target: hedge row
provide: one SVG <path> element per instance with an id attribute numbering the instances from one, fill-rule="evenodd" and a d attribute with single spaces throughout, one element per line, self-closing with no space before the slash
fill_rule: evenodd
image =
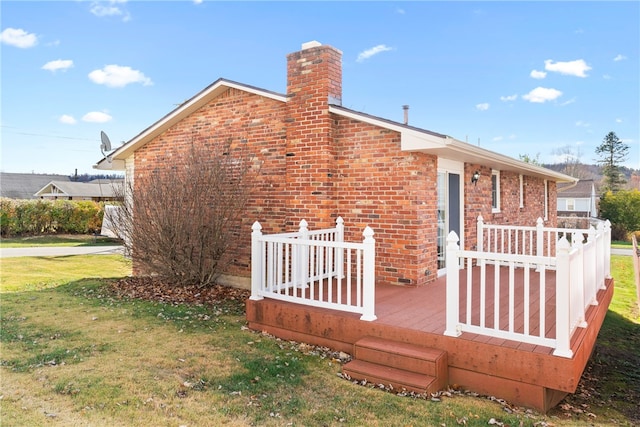
<path id="1" fill-rule="evenodd" d="M 84 234 L 100 232 L 104 210 L 104 204 L 92 201 L 48 200 L 17 200 L 5 198 L 0 198 L 0 234 L 4 237 L 49 234 Z"/>

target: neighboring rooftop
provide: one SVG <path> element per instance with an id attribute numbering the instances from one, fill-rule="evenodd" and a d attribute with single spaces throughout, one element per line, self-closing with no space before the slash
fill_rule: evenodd
<path id="1" fill-rule="evenodd" d="M 558 193 L 558 197 L 565 198 L 590 198 L 594 189 L 597 191 L 593 178 L 588 180 L 580 180 L 574 185 L 571 183 L 558 183 L 557 187 Z"/>
<path id="2" fill-rule="evenodd" d="M 37 198 L 34 194 L 51 181 L 64 182 L 70 182 L 69 176 L 52 174 L 18 173 L 10 173 L 0 172 L 0 197 L 5 197 L 15 199 L 32 199 Z"/>
<path id="3" fill-rule="evenodd" d="M 122 187 L 124 180 L 115 180 L 99 179 L 89 182 L 54 181 L 50 181 L 34 192 L 36 197 L 51 198 L 88 199 L 98 200 L 115 198 L 117 195 L 116 187 Z"/>

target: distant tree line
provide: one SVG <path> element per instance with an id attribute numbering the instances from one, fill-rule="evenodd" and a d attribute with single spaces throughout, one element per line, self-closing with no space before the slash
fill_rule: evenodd
<path id="1" fill-rule="evenodd" d="M 124 179 L 124 174 L 89 174 L 85 173 L 83 174 L 73 174 L 69 176 L 71 181 L 78 182 L 88 182 L 99 179 L 110 180 Z"/>

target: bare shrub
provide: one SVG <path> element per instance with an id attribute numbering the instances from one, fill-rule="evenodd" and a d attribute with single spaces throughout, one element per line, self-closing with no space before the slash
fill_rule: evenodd
<path id="1" fill-rule="evenodd" d="M 145 273 L 157 275 L 176 285 L 194 285 L 207 286 L 214 285 L 216 279 L 229 260 L 225 255 L 233 251 L 241 240 L 239 235 L 241 220 L 254 183 L 259 173 L 259 160 L 249 156 L 242 143 L 234 143 L 230 140 L 225 143 L 212 144 L 202 139 L 193 141 L 188 149 L 167 156 L 165 164 L 145 173 L 136 173 L 133 183 L 129 179 L 121 198 L 121 208 L 114 212 L 115 218 L 111 218 L 115 234 L 124 241 L 125 249 L 132 255 L 135 267 Z"/>

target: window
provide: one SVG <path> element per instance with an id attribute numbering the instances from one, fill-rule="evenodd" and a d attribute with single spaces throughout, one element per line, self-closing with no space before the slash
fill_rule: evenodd
<path id="1" fill-rule="evenodd" d="M 567 199 L 566 202 L 566 210 L 569 211 L 574 211 L 575 209 L 575 199 Z"/>
<path id="2" fill-rule="evenodd" d="M 491 177 L 491 188 L 492 208 L 492 212 L 500 212 L 500 171 L 494 170 Z"/>

